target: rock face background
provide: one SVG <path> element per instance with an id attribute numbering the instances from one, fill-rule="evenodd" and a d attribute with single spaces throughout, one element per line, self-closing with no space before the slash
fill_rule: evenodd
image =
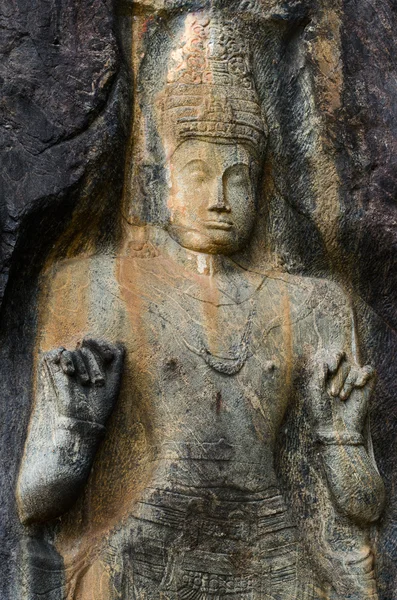
<path id="1" fill-rule="evenodd" d="M 86 192 L 93 200 L 101 180 L 105 182 L 113 205 L 113 194 L 120 195 L 120 159 L 116 159 L 123 144 L 123 117 L 119 111 L 119 106 L 128 106 L 128 101 L 122 101 L 120 54 L 116 40 L 112 3 L 99 0 L 84 2 L 50 0 L 24 1 L 5 0 L 0 6 L 0 79 L 1 83 L 0 120 L 1 173 L 0 177 L 1 217 L 1 295 L 4 299 L 1 340 L 2 401 L 1 406 L 1 451 L 4 457 L 1 468 L 0 532 L 0 598 L 13 598 L 15 545 L 20 537 L 14 497 L 15 478 L 21 456 L 30 403 L 29 380 L 31 376 L 30 348 L 35 318 L 35 288 L 38 270 L 59 233 L 70 219 L 77 199 L 82 200 Z M 94 201 L 91 219 L 99 215 Z"/>
<path id="2" fill-rule="evenodd" d="M 385 600 L 397 599 L 397 515 L 396 472 L 397 386 L 394 359 L 397 348 L 397 221 L 395 164 L 397 153 L 397 63 L 396 52 L 397 4 L 391 0 L 327 0 L 310 2 L 245 1 L 246 10 L 256 10 L 274 24 L 291 21 L 285 52 L 274 61 L 273 77 L 282 143 L 274 150 L 281 156 L 279 179 L 285 181 L 280 193 L 286 201 L 273 216 L 273 243 L 288 270 L 332 278 L 345 286 L 356 306 L 368 360 L 377 368 L 379 379 L 372 405 L 372 427 L 375 455 L 387 489 L 387 506 L 376 539 L 381 597 Z M 15 482 L 24 442 L 32 395 L 32 347 L 36 316 L 35 306 L 38 274 L 56 240 L 69 223 L 75 223 L 72 244 L 76 253 L 92 242 L 105 246 L 117 232 L 117 209 L 121 196 L 132 89 L 129 64 L 130 5 L 103 0 L 2 0 L 0 11 L 0 219 L 1 223 L 0 292 L 3 300 L 0 327 L 0 451 L 3 458 L 0 467 L 0 598 L 12 598 L 16 547 L 21 535 L 14 500 Z M 140 2 L 139 11 L 151 22 L 158 12 L 187 5 L 186 1 Z M 307 192 L 302 165 L 311 172 L 312 194 Z M 317 152 L 310 154 L 302 141 L 310 139 Z M 195 8 L 204 3 L 192 2 Z"/>

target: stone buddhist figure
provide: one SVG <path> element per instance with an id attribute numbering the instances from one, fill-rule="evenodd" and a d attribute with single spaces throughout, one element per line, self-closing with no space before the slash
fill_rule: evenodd
<path id="1" fill-rule="evenodd" d="M 52 263 L 43 275 L 39 330 L 37 335 L 35 399 L 16 491 L 20 517 L 26 529 L 26 543 L 22 549 L 19 598 L 29 600 L 310 600 L 326 598 L 366 600 L 377 599 L 375 568 L 371 547 L 371 528 L 383 509 L 383 485 L 372 457 L 367 415 L 374 377 L 371 367 L 360 365 L 354 320 L 347 298 L 335 284 L 259 266 L 252 257 L 252 242 L 258 235 L 258 209 L 266 202 L 261 193 L 268 133 L 258 91 L 251 69 L 250 40 L 223 13 L 214 11 L 179 14 L 159 87 L 146 109 L 163 153 L 162 211 L 166 216 L 165 225 L 124 221 L 123 239 L 114 252 L 79 256 Z"/>

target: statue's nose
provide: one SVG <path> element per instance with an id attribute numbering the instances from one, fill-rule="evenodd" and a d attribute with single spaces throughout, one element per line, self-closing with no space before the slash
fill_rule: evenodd
<path id="1" fill-rule="evenodd" d="M 209 211 L 220 212 L 226 212 L 230 213 L 231 209 L 227 201 L 225 193 L 224 186 L 223 178 L 219 178 L 215 189 L 213 194 L 210 199 L 210 202 L 208 208 Z"/>

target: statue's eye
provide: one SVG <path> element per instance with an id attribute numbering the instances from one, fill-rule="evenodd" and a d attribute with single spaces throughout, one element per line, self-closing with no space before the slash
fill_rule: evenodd
<path id="1" fill-rule="evenodd" d="M 242 173 L 236 173 L 229 175 L 228 180 L 228 181 L 234 185 L 246 185 L 247 183 L 247 177 Z"/>
<path id="2" fill-rule="evenodd" d="M 235 167 L 230 169 L 226 173 L 226 182 L 227 182 L 235 186 L 247 186 L 249 179 L 248 174 L 244 168 L 241 167 L 237 168 Z"/>

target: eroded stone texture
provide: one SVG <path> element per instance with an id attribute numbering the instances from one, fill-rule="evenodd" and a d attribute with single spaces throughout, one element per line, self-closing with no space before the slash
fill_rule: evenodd
<path id="1" fill-rule="evenodd" d="M 103 241 L 107 239 L 113 209 L 101 202 L 100 188 L 106 182 L 111 206 L 117 204 L 122 161 L 114 159 L 123 143 L 123 110 L 128 110 L 128 101 L 119 102 L 122 92 L 120 69 L 120 54 L 116 40 L 112 5 L 101 1 L 79 3 L 64 1 L 10 2 L 6 0 L 0 6 L 0 119 L 1 275 L 0 294 L 2 298 L 11 269 L 10 311 L 3 321 L 1 360 L 2 365 L 1 452 L 5 458 L 11 451 L 15 458 L 2 461 L 0 515 L 1 559 L 0 596 L 15 597 L 9 588 L 15 576 L 14 567 L 15 545 L 19 535 L 12 490 L 23 446 L 30 402 L 28 389 L 31 369 L 30 350 L 32 328 L 35 321 L 35 278 L 48 250 L 70 218 L 77 199 L 81 200 L 82 220 L 87 220 L 84 197 L 96 198 L 95 217 L 90 210 L 90 219 L 97 220 L 96 232 Z M 86 244 L 87 238 L 73 236 L 77 245 Z M 11 406 L 12 396 L 16 402 Z"/>
<path id="2" fill-rule="evenodd" d="M 2 439 L 6 449 L 13 442 L 21 457 L 27 421 L 31 419 L 17 484 L 18 464 L 12 463 L 4 479 L 4 594 L 28 599 L 203 598 L 372 598 L 393 596 L 393 543 L 392 454 L 379 438 L 381 419 L 392 411 L 392 366 L 387 355 L 394 338 L 378 318 L 393 324 L 387 285 L 393 271 L 384 235 L 392 236 L 388 212 L 383 225 L 371 194 L 377 188 L 390 194 L 391 166 L 381 155 L 394 145 L 391 126 L 387 146 L 379 145 L 372 124 L 380 104 L 392 116 L 390 77 L 379 85 L 376 72 L 381 51 L 392 73 L 392 9 L 383 2 L 371 22 L 358 26 L 353 3 L 220 2 L 211 7 L 187 2 L 60 5 L 45 13 L 44 4 L 28 9 L 49 19 L 43 29 L 49 37 L 58 21 L 64 34 L 64 50 L 40 37 L 49 72 L 40 71 L 45 109 L 57 125 L 47 136 L 39 135 L 36 161 L 22 171 L 41 182 L 34 197 L 19 187 L 10 188 L 11 203 L 24 202 L 18 218 L 26 229 L 14 261 L 24 269 L 12 277 L 3 315 L 2 354 L 4 397 L 14 401 L 3 410 L 10 427 Z M 117 107 L 128 113 L 130 101 L 117 85 L 116 37 L 131 78 L 132 142 L 121 152 L 123 118 Z M 367 363 L 380 367 L 380 386 L 372 406 L 375 447 L 387 491 L 385 520 L 375 527 L 383 507 L 383 485 L 372 456 L 367 409 L 374 373 Z M 8 90 L 22 146 L 40 124 L 34 95 L 26 111 L 33 119 L 26 124 L 13 86 Z M 76 94 L 89 94 L 88 102 L 58 101 L 55 72 L 67 53 L 66 80 L 76 81 Z M 42 155 L 58 167 L 40 180 Z M 25 13 L 22 6 L 6 16 L 12 24 Z M 30 75 L 37 72 L 17 57 L 15 64 Z M 367 233 L 377 230 L 379 244 L 369 244 Z M 364 50 L 382 36 L 379 52 Z M 50 232 L 42 237 L 34 230 L 42 222 Z M 5 173 L 8 182 L 18 163 L 16 158 Z M 386 256 L 389 271 L 377 279 Z M 122 167 L 127 167 L 121 206 Z M 15 490 L 22 525 L 18 524 L 14 496 Z M 373 9 L 359 6 L 365 16 Z"/>

